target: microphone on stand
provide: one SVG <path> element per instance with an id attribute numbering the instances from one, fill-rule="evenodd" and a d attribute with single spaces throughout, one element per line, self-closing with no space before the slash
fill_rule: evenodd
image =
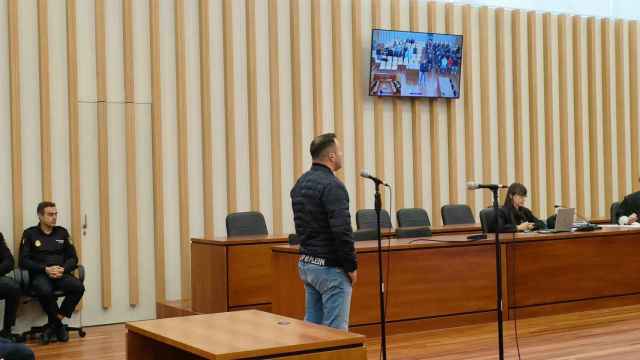
<path id="1" fill-rule="evenodd" d="M 366 170 L 362 170 L 360 174 L 361 177 L 369 179 L 373 181 L 374 181 L 374 183 L 382 185 L 388 187 L 390 187 L 391 186 L 380 179 L 372 175 L 368 172 Z"/>
<path id="2" fill-rule="evenodd" d="M 490 190 L 506 188 L 510 187 L 508 185 L 498 184 L 481 184 L 475 181 L 471 181 L 467 182 L 466 186 L 468 190 L 487 189 L 492 189 Z"/>

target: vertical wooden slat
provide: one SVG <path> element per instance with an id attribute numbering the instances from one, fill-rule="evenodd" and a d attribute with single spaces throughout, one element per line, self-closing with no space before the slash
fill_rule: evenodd
<path id="1" fill-rule="evenodd" d="M 583 51 L 582 41 L 583 37 L 582 18 L 579 16 L 573 16 L 573 70 L 574 100 L 573 104 L 574 108 L 574 137 L 575 141 L 574 145 L 576 177 L 576 203 L 577 213 L 584 217 L 585 209 L 584 161 L 584 144 L 583 129 L 585 125 L 583 106 L 584 97 L 582 73 L 583 73 L 584 62 L 582 57 Z"/>
<path id="2" fill-rule="evenodd" d="M 560 145 L 561 167 L 560 165 L 561 179 L 561 204 L 565 206 L 570 206 L 570 181 L 569 140 L 569 102 L 568 95 L 571 88 L 568 79 L 568 69 L 571 69 L 568 59 L 568 54 L 569 48 L 567 43 L 568 21 L 567 15 L 562 15 L 558 17 L 558 60 L 559 68 L 558 72 L 559 80 L 559 95 Z"/>
<path id="3" fill-rule="evenodd" d="M 78 100 L 77 38 L 76 15 L 76 0 L 66 0 L 67 57 L 68 88 L 69 128 L 69 168 L 71 211 L 71 235 L 80 261 L 82 261 L 81 212 L 80 173 L 80 149 L 79 145 Z"/>
<path id="4" fill-rule="evenodd" d="M 385 180 L 385 149 L 384 138 L 385 134 L 384 117 L 384 99 L 377 97 L 373 98 L 374 106 L 374 128 L 375 136 L 374 134 L 375 158 L 375 172 L 378 177 Z M 382 28 L 381 17 L 381 5 L 380 0 L 373 0 L 372 5 L 372 26 L 375 28 Z M 384 208 L 385 197 L 383 197 L 383 206 Z M 358 51 L 362 51 L 360 48 Z"/>
<path id="5" fill-rule="evenodd" d="M 459 187 L 458 164 L 458 152 L 457 129 L 457 100 L 452 100 L 447 102 L 448 114 L 447 124 L 448 126 L 448 164 L 449 186 L 449 203 L 453 204 L 458 203 L 459 199 L 458 193 Z M 446 32 L 452 34 L 456 33 L 455 28 L 454 18 L 456 6 L 452 3 L 446 3 Z"/>
<path id="6" fill-rule="evenodd" d="M 332 23 L 332 55 L 333 77 L 333 111 L 334 127 L 337 138 L 344 144 L 345 141 L 344 136 L 343 98 L 342 73 L 342 38 L 343 34 L 342 25 L 342 17 L 341 0 L 332 0 L 332 9 L 331 13 Z M 344 182 L 344 169 L 338 172 L 339 178 Z"/>
<path id="7" fill-rule="evenodd" d="M 441 224 L 441 214 L 440 207 L 442 206 L 441 199 L 440 151 L 439 146 L 440 130 L 439 125 L 440 119 L 439 100 L 434 99 L 429 102 L 430 110 L 430 128 L 431 168 L 431 175 L 432 181 L 431 185 L 432 199 L 432 206 L 431 213 L 433 224 L 437 226 Z M 438 4 L 435 2 L 428 2 L 428 27 L 430 32 L 437 32 L 437 8 Z"/>
<path id="8" fill-rule="evenodd" d="M 422 101 L 414 99 L 412 102 L 412 138 L 413 160 L 413 183 L 414 207 L 421 208 L 423 207 L 423 185 L 422 156 L 422 145 L 423 139 L 421 118 L 422 116 Z M 412 31 L 419 31 L 419 7 L 418 0 L 412 0 L 410 4 L 410 26 Z"/>
<path id="9" fill-rule="evenodd" d="M 234 16 L 232 8 L 235 1 L 231 0 L 223 0 L 223 55 L 224 71 L 225 97 L 226 162 L 227 170 L 227 209 L 229 214 L 237 211 L 236 154 L 236 143 L 235 126 L 237 122 L 234 98 L 235 91 L 234 66 L 235 68 L 234 49 L 236 45 L 233 38 L 234 32 L 233 22 Z"/>
<path id="10" fill-rule="evenodd" d="M 480 55 L 480 85 L 482 141 L 482 160 L 483 168 L 482 176 L 485 183 L 490 183 L 493 181 L 492 176 L 492 172 L 491 133 L 491 112 L 490 103 L 491 99 L 490 90 L 490 81 L 489 74 L 490 70 L 489 51 L 489 8 L 486 6 L 482 6 L 479 11 Z M 491 194 L 485 191 L 484 198 L 484 205 L 487 206 L 491 205 Z"/>
<path id="11" fill-rule="evenodd" d="M 530 140 L 531 179 L 532 209 L 534 213 L 539 214 L 540 208 L 540 198 L 544 195 L 540 193 L 540 173 L 539 141 L 539 130 L 538 126 L 539 116 L 538 105 L 539 101 L 538 96 L 538 80 L 539 62 L 537 50 L 538 44 L 537 27 L 536 23 L 537 15 L 535 11 L 531 11 L 527 13 L 528 29 L 528 36 L 529 80 L 529 96 L 530 130 L 529 134 Z"/>
<path id="12" fill-rule="evenodd" d="M 200 68 L 201 78 L 200 83 L 201 99 L 202 154 L 203 168 L 203 197 L 204 233 L 205 238 L 213 238 L 214 234 L 214 229 L 213 212 L 214 207 L 213 190 L 213 148 L 211 100 L 212 89 L 211 88 L 211 58 L 210 31 L 209 0 L 199 0 L 199 34 L 200 56 Z"/>
<path id="13" fill-rule="evenodd" d="M 617 176 L 618 182 L 618 198 L 620 199 L 627 194 L 627 164 L 634 159 L 627 158 L 626 147 L 626 142 L 627 104 L 627 97 L 625 93 L 625 79 L 629 76 L 625 72 L 625 66 L 627 62 L 625 55 L 625 47 L 627 46 L 624 41 L 625 20 L 617 19 L 615 25 L 615 57 L 616 69 L 615 73 L 616 79 L 616 114 L 617 144 L 617 156 L 616 161 L 618 165 L 618 172 Z"/>
<path id="14" fill-rule="evenodd" d="M 640 95 L 638 84 L 638 63 L 639 59 L 638 54 L 638 21 L 634 20 L 629 23 L 629 59 L 630 109 L 630 128 L 631 132 L 630 136 L 631 148 L 631 170 L 632 188 L 634 192 L 640 190 L 640 181 L 636 181 L 640 175 L 640 165 L 636 159 L 640 159 L 639 128 L 640 114 L 638 102 Z"/>
<path id="15" fill-rule="evenodd" d="M 269 25 L 269 83 L 270 105 L 271 156 L 272 194 L 273 231 L 276 235 L 282 232 L 283 219 L 282 212 L 282 167 L 281 163 L 282 159 L 280 144 L 281 143 L 280 106 L 279 60 L 278 15 L 278 3 L 274 1 L 270 1 L 268 11 Z"/>
<path id="16" fill-rule="evenodd" d="M 48 0 L 38 0 L 37 4 L 39 63 L 40 125 L 41 151 L 42 187 L 42 198 L 46 200 L 53 200 L 52 187 L 51 148 L 51 132 L 50 117 L 51 113 L 50 100 L 49 62 L 48 21 Z"/>
<path id="17" fill-rule="evenodd" d="M 507 174 L 508 165 L 507 150 L 507 141 L 510 139 L 507 135 L 507 96 L 513 96 L 512 92 L 507 95 L 507 87 L 505 73 L 506 63 L 505 42 L 505 8 L 497 8 L 495 14 L 496 54 L 497 82 L 497 112 L 498 134 L 499 173 L 499 183 L 504 184 L 508 183 Z"/>
<path id="18" fill-rule="evenodd" d="M 603 113 L 602 124 L 603 130 L 604 164 L 605 206 L 607 210 L 613 200 L 613 172 L 612 156 L 608 155 L 613 152 L 612 143 L 612 124 L 613 112 L 611 100 L 612 92 L 613 88 L 612 83 L 612 73 L 611 69 L 613 65 L 611 59 L 611 53 L 612 49 L 611 36 L 612 25 L 611 20 L 607 18 L 602 18 L 601 23 L 602 70 L 602 95 Z"/>
<path id="19" fill-rule="evenodd" d="M 296 179 L 302 174 L 303 157 L 302 159 L 302 128 L 301 79 L 301 60 L 300 37 L 300 0 L 290 0 L 290 29 L 291 51 L 291 62 L 292 70 L 291 74 L 292 98 L 292 117 L 293 149 L 294 175 Z"/>
<path id="20" fill-rule="evenodd" d="M 472 26 L 472 14 L 473 8 L 469 5 L 464 5 L 463 10 L 463 27 L 464 43 L 463 56 L 462 77 L 464 84 L 464 92 L 462 96 L 464 103 L 465 131 L 464 139 L 465 147 L 465 176 L 468 181 L 475 180 L 475 144 L 474 101 L 473 78 L 475 77 L 474 70 L 474 64 L 472 56 L 472 50 L 475 46 L 473 39 L 475 31 Z M 476 209 L 476 198 L 474 192 L 467 192 L 467 203 L 472 209 Z"/>
<path id="21" fill-rule="evenodd" d="M 23 198 L 22 175 L 22 136 L 21 125 L 22 121 L 21 110 L 20 69 L 19 30 L 19 13 L 18 9 L 19 5 L 17 1 L 8 1 L 9 52 L 10 90 L 11 135 L 12 199 L 13 221 L 14 247 L 14 251 L 19 249 L 22 235 L 23 223 Z"/>
<path id="22" fill-rule="evenodd" d="M 587 44 L 588 52 L 587 56 L 589 89 L 589 145 L 590 167 L 590 187 L 591 217 L 600 215 L 599 209 L 600 205 L 599 195 L 598 160 L 598 133 L 597 124 L 598 120 L 597 91 L 598 84 L 596 75 L 597 67 L 596 59 L 597 53 L 596 22 L 595 17 L 590 17 L 587 22 Z"/>
<path id="23" fill-rule="evenodd" d="M 153 173 L 154 221 L 154 232 L 155 246 L 154 250 L 155 262 L 155 285 L 156 301 L 162 301 L 166 299 L 165 268 L 165 253 L 164 210 L 164 192 L 162 124 L 160 56 L 159 32 L 160 30 L 159 3 L 155 0 L 149 0 L 150 28 L 151 78 L 152 102 L 151 110 L 152 112 L 152 151 Z"/>
<path id="24" fill-rule="evenodd" d="M 323 103 L 322 96 L 323 92 L 322 61 L 322 48 L 321 39 L 322 35 L 321 16 L 321 2 L 326 0 L 311 0 L 312 4 L 311 18 L 312 40 L 312 51 L 313 85 L 313 105 L 314 135 L 320 135 L 323 131 Z"/>
<path id="25" fill-rule="evenodd" d="M 256 16 L 255 12 L 256 0 L 247 0 L 245 4 L 246 43 L 247 81 L 247 93 L 248 101 L 247 105 L 248 113 L 249 145 L 250 189 L 250 195 L 251 209 L 255 211 L 260 211 L 260 193 L 259 166 L 258 141 L 257 88 L 256 51 Z"/>
<path id="26" fill-rule="evenodd" d="M 186 90 L 187 83 L 186 68 L 186 58 L 184 20 L 184 0 L 175 0 L 175 22 L 176 68 L 177 102 L 178 156 L 179 217 L 180 248 L 181 270 L 181 293 L 184 297 L 189 298 L 191 294 L 190 265 L 190 234 L 189 211 L 189 197 L 188 182 L 189 176 L 188 163 L 189 159 L 188 154 L 188 124 Z"/>
<path id="27" fill-rule="evenodd" d="M 104 0 L 96 0 L 95 12 L 96 51 L 97 93 L 98 152 L 99 174 L 99 191 L 100 235 L 102 307 L 106 309 L 111 308 L 111 266 L 110 219 L 109 170 L 108 123 L 106 97 L 107 88 L 106 65 L 106 22 L 105 5 Z"/>
<path id="28" fill-rule="evenodd" d="M 365 95 L 362 85 L 362 75 L 361 71 L 362 59 L 362 21 L 361 16 L 362 7 L 361 0 L 352 0 L 352 26 L 353 80 L 354 123 L 355 141 L 355 162 L 357 172 L 362 171 L 364 164 L 364 144 L 363 121 L 363 101 L 362 99 Z M 356 183 L 356 208 L 360 209 L 364 208 L 364 183 L 359 179 Z"/>
<path id="29" fill-rule="evenodd" d="M 394 187 L 396 203 L 396 208 L 400 209 L 404 208 L 405 193 L 404 188 L 404 158 L 403 139 L 404 135 L 403 124 L 403 109 L 402 111 L 403 100 L 397 99 L 393 99 L 393 113 L 394 135 Z M 393 1 L 391 9 L 391 27 L 395 30 L 400 30 L 400 1 Z"/>
<path id="30" fill-rule="evenodd" d="M 546 214 L 553 214 L 555 202 L 555 159 L 554 132 L 553 130 L 556 125 L 554 121 L 554 106 L 553 71 L 554 73 L 553 65 L 554 61 L 552 51 L 553 42 L 552 25 L 552 16 L 549 12 L 543 15 L 543 42 L 542 40 L 543 54 L 544 84 L 544 109 L 545 129 L 544 142 L 545 146 L 546 182 Z"/>
<path id="31" fill-rule="evenodd" d="M 522 33 L 522 10 L 514 10 L 512 13 L 512 53 L 513 75 L 513 86 L 512 90 L 513 98 L 514 145 L 515 155 L 514 157 L 515 169 L 515 182 L 524 182 L 524 167 L 523 142 L 523 119 L 524 115 L 523 92 L 522 88 L 523 84 L 523 74 L 521 73 L 522 65 L 522 58 L 521 54 L 522 48 L 522 43 L 521 39 Z"/>
<path id="32" fill-rule="evenodd" d="M 124 47 L 123 51 L 125 94 L 125 124 L 126 128 L 125 139 L 126 163 L 127 225 L 128 251 L 129 291 L 129 301 L 131 306 L 139 305 L 139 277 L 138 254 L 138 213 L 137 190 L 136 133 L 135 100 L 134 65 L 133 60 L 133 23 L 132 0 L 123 0 L 123 41 Z"/>

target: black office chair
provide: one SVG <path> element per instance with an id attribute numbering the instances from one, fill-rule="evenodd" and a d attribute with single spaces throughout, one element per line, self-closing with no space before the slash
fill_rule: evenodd
<path id="1" fill-rule="evenodd" d="M 495 208 L 486 208 L 481 210 L 479 214 L 482 232 L 485 233 L 495 233 L 496 229 L 495 228 L 496 219 Z"/>
<path id="2" fill-rule="evenodd" d="M 31 287 L 29 273 L 27 270 L 21 269 L 15 269 L 16 279 L 21 285 L 23 293 L 22 294 L 28 298 L 22 303 L 25 304 L 29 303 L 38 298 Z M 40 336 L 41 343 L 45 345 L 49 342 L 48 341 L 44 341 L 41 336 L 47 328 L 47 324 L 46 325 L 30 327 L 32 328 L 28 331 L 21 334 L 26 339 L 34 339 Z M 67 332 L 77 332 L 81 339 L 87 335 L 82 325 L 82 315 L 80 312 L 80 326 L 76 327 L 65 325 Z M 76 276 L 84 285 L 85 275 L 85 269 L 83 265 L 78 265 L 76 271 Z M 53 292 L 56 299 L 67 295 L 62 290 L 57 290 Z"/>
<path id="3" fill-rule="evenodd" d="M 441 207 L 441 212 L 444 225 L 465 224 L 475 224 L 475 219 L 473 213 L 471 209 L 468 205 L 462 204 L 449 204 Z"/>
<path id="4" fill-rule="evenodd" d="M 375 229 L 361 229 L 354 231 L 353 232 L 353 237 L 354 241 L 362 241 L 373 240 L 377 240 L 377 229 L 373 228 Z"/>
<path id="5" fill-rule="evenodd" d="M 240 212 L 228 214 L 226 218 L 226 222 L 227 236 L 263 235 L 267 235 L 268 231 L 264 217 L 260 212 L 250 211 L 252 212 Z"/>
<path id="6" fill-rule="evenodd" d="M 610 223 L 613 224 L 618 224 L 618 219 L 621 215 L 620 212 L 619 214 L 621 202 L 613 202 L 610 207 Z"/>
<path id="7" fill-rule="evenodd" d="M 289 234 L 288 239 L 288 244 L 291 245 L 296 245 L 300 244 L 300 243 L 299 239 L 298 239 L 296 234 Z"/>
<path id="8" fill-rule="evenodd" d="M 429 237 L 433 235 L 429 227 L 423 226 L 418 227 L 399 227 L 395 229 L 397 239 L 412 238 L 418 238 Z"/>
<path id="9" fill-rule="evenodd" d="M 356 223 L 358 229 L 377 229 L 377 217 L 375 209 L 361 209 L 356 212 Z M 391 218 L 388 212 L 382 208 L 380 216 L 381 228 L 393 228 Z"/>
<path id="10" fill-rule="evenodd" d="M 430 220 L 428 214 L 425 209 L 419 208 L 405 208 L 397 211 L 397 215 L 398 227 L 404 227 L 431 226 Z"/>

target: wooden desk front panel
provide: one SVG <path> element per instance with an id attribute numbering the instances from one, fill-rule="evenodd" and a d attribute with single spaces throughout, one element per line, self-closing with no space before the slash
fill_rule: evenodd
<path id="1" fill-rule="evenodd" d="M 383 269 L 386 280 L 388 304 L 388 320 L 416 319 L 461 313 L 479 312 L 495 309 L 495 247 L 487 245 L 449 248 L 415 249 L 399 251 L 391 251 L 389 259 L 383 252 Z M 291 253 L 273 252 L 273 269 L 275 274 L 273 312 L 300 319 L 304 318 L 304 288 L 298 276 L 297 267 L 298 255 Z M 359 278 L 353 289 L 350 317 L 350 325 L 361 325 L 379 322 L 378 268 L 376 252 L 358 253 L 359 268 L 358 273 Z M 387 273 L 387 264 L 390 259 L 390 272 Z"/>
<path id="2" fill-rule="evenodd" d="M 275 244 L 258 244 L 254 245 L 231 246 L 227 247 L 228 259 L 229 307 L 254 305 L 259 304 L 270 304 L 272 296 L 271 248 Z"/>
<path id="3" fill-rule="evenodd" d="M 578 300 L 640 293 L 640 235 L 621 232 L 614 235 L 598 236 L 596 232 L 594 237 L 575 239 L 562 239 L 509 244 L 508 264 L 510 276 L 510 307 L 517 307 L 546 304 Z"/>

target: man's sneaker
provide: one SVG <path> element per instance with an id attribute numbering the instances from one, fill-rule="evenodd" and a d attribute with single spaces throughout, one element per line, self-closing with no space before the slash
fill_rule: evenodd
<path id="1" fill-rule="evenodd" d="M 58 340 L 58 341 L 62 342 L 66 342 L 70 339 L 69 338 L 68 332 L 65 325 L 61 323 L 57 326 L 55 333 Z"/>

